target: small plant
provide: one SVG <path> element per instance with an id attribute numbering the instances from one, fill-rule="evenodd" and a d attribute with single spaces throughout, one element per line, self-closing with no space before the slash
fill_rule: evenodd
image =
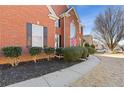
<path id="1" fill-rule="evenodd" d="M 54 54 L 55 49 L 50 47 L 46 47 L 48 48 L 44 48 L 44 52 L 48 55 L 48 62 L 50 59 L 52 54 Z"/>
<path id="2" fill-rule="evenodd" d="M 32 57 L 35 63 L 37 62 L 37 56 L 41 53 L 42 49 L 41 47 L 33 47 L 29 48 L 29 53 Z"/>
<path id="3" fill-rule="evenodd" d="M 93 44 L 90 46 L 95 49 L 95 45 Z"/>
<path id="4" fill-rule="evenodd" d="M 61 56 L 63 56 L 63 48 L 57 48 L 56 51 L 56 55 L 60 57 L 59 58 L 60 60 Z"/>
<path id="5" fill-rule="evenodd" d="M 64 48 L 63 51 L 64 60 L 67 61 L 76 61 L 80 59 L 82 55 L 82 53 L 81 48 L 77 47 L 70 47 L 68 48 Z"/>
<path id="6" fill-rule="evenodd" d="M 84 46 L 86 47 L 90 47 L 89 43 L 85 43 Z"/>
<path id="7" fill-rule="evenodd" d="M 21 56 L 22 52 L 22 48 L 20 47 L 16 47 L 12 46 L 10 47 L 6 47 L 2 48 L 2 49 L 4 56 L 8 58 L 12 66 L 17 66 L 19 62 L 19 56 Z"/>

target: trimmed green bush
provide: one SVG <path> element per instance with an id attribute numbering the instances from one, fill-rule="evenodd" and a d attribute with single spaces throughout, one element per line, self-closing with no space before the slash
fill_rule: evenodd
<path id="1" fill-rule="evenodd" d="M 84 46 L 88 49 L 88 54 L 94 54 L 96 52 L 95 47 L 96 46 L 92 44 L 91 46 L 87 43 L 86 42 Z"/>
<path id="2" fill-rule="evenodd" d="M 2 49 L 4 56 L 9 58 L 12 66 L 14 66 L 18 65 L 19 61 L 19 55 L 20 57 L 22 53 L 22 49 L 23 48 L 19 47 L 9 46 L 11 47 L 6 47 L 2 48 Z"/>
<path id="3" fill-rule="evenodd" d="M 89 55 L 90 54 L 94 54 L 96 51 L 94 48 L 90 47 L 86 47 L 88 50 Z"/>
<path id="4" fill-rule="evenodd" d="M 64 60 L 67 61 L 76 61 L 80 59 L 82 55 L 82 49 L 78 47 L 67 47 L 69 48 L 64 48 L 63 51 Z"/>
<path id="5" fill-rule="evenodd" d="M 54 48 L 48 47 L 46 48 L 44 48 L 44 52 L 49 55 L 49 54 L 53 54 L 55 50 Z"/>
<path id="6" fill-rule="evenodd" d="M 44 48 L 44 52 L 48 55 L 48 60 L 50 60 L 50 55 L 53 54 L 54 54 L 55 50 L 54 48 L 48 47 L 46 48 Z"/>
<path id="7" fill-rule="evenodd" d="M 5 47 L 3 48 L 2 49 L 2 50 L 4 54 L 5 57 L 17 57 L 21 55 L 22 49 L 21 47 Z"/>
<path id="8" fill-rule="evenodd" d="M 95 45 L 93 44 L 90 46 L 95 49 Z"/>
<path id="9" fill-rule="evenodd" d="M 29 49 L 29 53 L 32 57 L 35 63 L 36 61 L 37 63 L 37 56 L 41 53 L 42 49 L 41 47 L 32 47 L 30 48 Z"/>
<path id="10" fill-rule="evenodd" d="M 88 50 L 86 47 L 82 47 L 82 52 L 83 50 L 82 54 L 82 58 L 86 59 L 89 55 Z"/>
<path id="11" fill-rule="evenodd" d="M 84 46 L 85 47 L 90 47 L 89 43 L 85 43 Z"/>
<path id="12" fill-rule="evenodd" d="M 41 47 L 32 47 L 30 48 L 29 49 L 29 53 L 32 57 L 33 56 L 37 55 L 41 53 L 42 49 Z"/>
<path id="13" fill-rule="evenodd" d="M 60 60 L 61 56 L 63 56 L 63 48 L 57 48 L 56 51 L 56 55 L 60 57 L 59 58 Z"/>
<path id="14" fill-rule="evenodd" d="M 56 51 L 56 55 L 62 55 L 63 53 L 62 49 L 63 51 L 63 48 L 57 48 Z"/>

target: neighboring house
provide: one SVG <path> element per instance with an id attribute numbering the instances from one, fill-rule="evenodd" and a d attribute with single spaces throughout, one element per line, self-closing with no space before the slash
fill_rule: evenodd
<path id="1" fill-rule="evenodd" d="M 85 35 L 84 34 L 83 39 L 85 43 L 89 43 L 90 45 L 93 44 L 93 36 L 91 35 Z"/>
<path id="2" fill-rule="evenodd" d="M 68 6 L 64 5 L 47 5 L 49 6 L 42 5 L 16 6 L 6 5 L 4 6 L 0 6 L 0 47 L 13 46 L 19 46 L 23 47 L 23 50 L 27 49 L 29 47 L 53 47 L 57 48 L 60 47 L 65 47 L 76 46 L 80 45 L 83 33 L 83 28 L 80 24 L 79 18 L 74 8 L 69 8 Z"/>
<path id="3" fill-rule="evenodd" d="M 94 44 L 96 49 L 105 49 L 105 48 L 104 44 L 103 44 L 97 40 L 94 40 L 93 43 Z"/>

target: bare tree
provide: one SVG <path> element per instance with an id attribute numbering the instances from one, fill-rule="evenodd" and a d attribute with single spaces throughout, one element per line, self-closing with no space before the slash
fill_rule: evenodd
<path id="1" fill-rule="evenodd" d="M 98 39 L 100 41 L 112 51 L 113 51 L 116 46 L 117 46 L 119 41 L 122 40 L 123 36 L 124 38 L 124 11 L 120 8 L 108 8 L 104 11 L 105 12 L 100 14 L 96 17 L 95 24 L 95 35 L 96 39 Z"/>

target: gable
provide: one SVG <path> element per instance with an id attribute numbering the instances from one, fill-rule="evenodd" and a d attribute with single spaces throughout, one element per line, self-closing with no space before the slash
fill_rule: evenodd
<path id="1" fill-rule="evenodd" d="M 69 12 L 71 15 L 76 17 L 78 21 L 79 19 L 79 17 L 75 9 L 72 7 L 71 9 L 67 11 L 67 15 Z"/>
<path id="2" fill-rule="evenodd" d="M 66 16 L 69 14 L 72 16 L 75 16 L 76 17 L 78 21 L 80 21 L 79 16 L 78 16 L 76 11 L 73 7 L 69 9 L 65 12 L 60 15 L 61 17 Z"/>
<path id="3" fill-rule="evenodd" d="M 55 12 L 57 16 L 61 15 L 62 13 L 68 10 L 68 6 L 66 5 L 53 5 L 51 6 Z"/>
<path id="4" fill-rule="evenodd" d="M 54 20 L 59 19 L 56 14 L 52 7 L 49 5 L 47 5 L 47 7 L 49 11 L 49 12 L 48 16 L 52 19 Z"/>

